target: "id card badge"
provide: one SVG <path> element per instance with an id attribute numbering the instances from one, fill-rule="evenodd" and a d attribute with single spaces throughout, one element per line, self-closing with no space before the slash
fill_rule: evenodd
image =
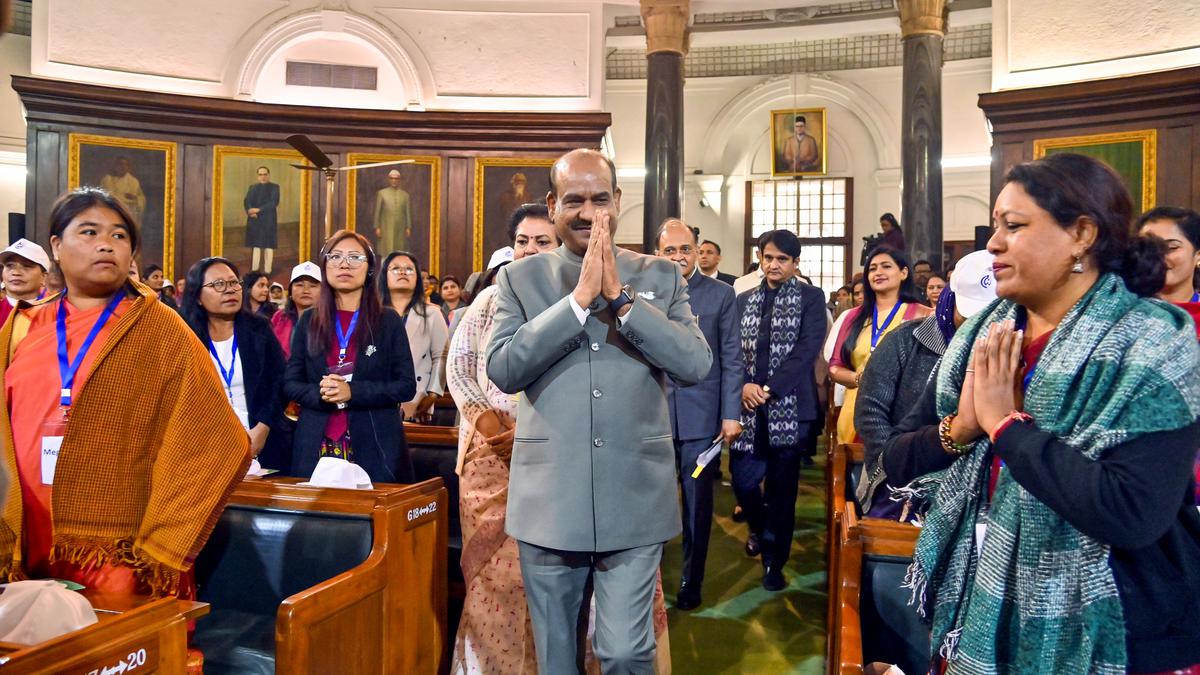
<path id="1" fill-rule="evenodd" d="M 41 481 L 43 485 L 53 485 L 59 453 L 65 436 L 67 421 L 65 414 L 60 417 L 56 415 L 51 419 L 44 422 L 41 429 L 40 452 L 40 465 Z"/>
<path id="2" fill-rule="evenodd" d="M 329 367 L 328 374 L 334 374 L 342 376 L 348 382 L 352 381 L 354 370 L 354 361 L 348 361 Z"/>

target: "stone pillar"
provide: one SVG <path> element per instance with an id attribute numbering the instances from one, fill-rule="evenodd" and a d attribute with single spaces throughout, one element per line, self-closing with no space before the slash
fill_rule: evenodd
<path id="1" fill-rule="evenodd" d="M 946 0 L 896 0 L 900 12 L 903 44 L 902 125 L 902 209 L 901 220 L 912 261 L 923 259 L 931 261 L 935 270 L 942 269 L 943 235 L 942 160 L 942 113 L 941 92 Z"/>
<path id="2" fill-rule="evenodd" d="M 690 18 L 690 0 L 641 0 L 641 10 L 647 38 L 647 92 L 645 158 L 646 172 L 644 194 L 643 251 L 650 254 L 655 247 L 654 237 L 663 220 L 673 217 L 681 217 L 684 186 L 683 60 L 688 48 L 688 25 Z"/>

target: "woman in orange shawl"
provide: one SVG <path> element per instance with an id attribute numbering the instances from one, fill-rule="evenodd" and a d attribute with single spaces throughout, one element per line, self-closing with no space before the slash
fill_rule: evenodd
<path id="1" fill-rule="evenodd" d="M 4 462 L 10 477 L 0 530 L 0 577 L 53 577 L 74 581 L 104 592 L 191 595 L 190 568 L 232 490 L 248 466 L 248 437 L 227 402 L 208 353 L 180 319 L 147 288 L 127 279 L 138 244 L 138 228 L 127 210 L 109 194 L 96 188 L 79 188 L 60 197 L 50 215 L 50 246 L 65 280 L 65 293 L 37 306 L 20 305 L 0 330 L 5 402 L 0 420 L 5 439 Z"/>

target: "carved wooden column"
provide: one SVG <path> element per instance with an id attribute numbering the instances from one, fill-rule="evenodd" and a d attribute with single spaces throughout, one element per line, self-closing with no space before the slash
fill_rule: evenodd
<path id="1" fill-rule="evenodd" d="M 903 44 L 902 125 L 902 223 L 912 260 L 924 259 L 931 262 L 935 270 L 942 269 L 943 236 L 942 159 L 942 113 L 941 92 L 946 0 L 896 0 L 900 12 Z"/>
<path id="2" fill-rule="evenodd" d="M 655 247 L 654 237 L 662 222 L 669 217 L 682 217 L 684 153 L 683 96 L 683 60 L 688 48 L 688 24 L 690 20 L 690 0 L 641 0 L 641 10 L 647 38 L 647 109 L 646 118 L 644 216 L 643 225 L 643 251 L 649 253 Z"/>

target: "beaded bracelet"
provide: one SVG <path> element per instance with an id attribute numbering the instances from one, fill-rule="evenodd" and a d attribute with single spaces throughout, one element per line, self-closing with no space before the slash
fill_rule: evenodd
<path id="1" fill-rule="evenodd" d="M 970 451 L 972 445 L 956 443 L 951 436 L 951 424 L 957 415 L 951 414 L 943 418 L 939 424 L 938 428 L 938 432 L 940 442 L 944 451 L 949 454 L 959 456 L 963 455 Z"/>

